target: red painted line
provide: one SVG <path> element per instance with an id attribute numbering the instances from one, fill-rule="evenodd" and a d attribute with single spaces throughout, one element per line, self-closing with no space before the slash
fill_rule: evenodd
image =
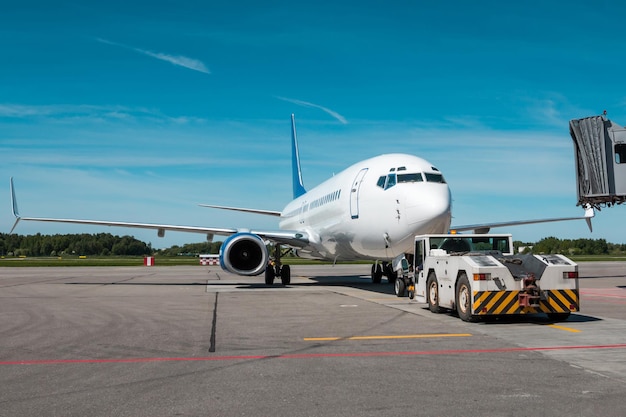
<path id="1" fill-rule="evenodd" d="M 612 344 L 610 345 L 553 346 L 549 347 L 526 347 L 485 349 L 422 351 L 394 352 L 364 352 L 342 353 L 296 354 L 272 355 L 213 356 L 209 357 L 173 357 L 98 359 L 66 359 L 2 361 L 0 366 L 15 365 L 39 365 L 72 364 L 131 363 L 166 362 L 209 361 L 224 361 L 270 359 L 302 359 L 344 357 L 375 357 L 398 356 L 441 355 L 479 354 L 490 353 L 501 353 L 527 351 L 581 350 L 586 349 L 626 349 L 626 344 Z"/>
<path id="2" fill-rule="evenodd" d="M 590 292 L 582 292 L 581 295 L 592 297 L 616 298 L 621 299 L 626 299 L 626 295 L 623 290 L 618 291 L 620 292 L 596 292 L 598 291 Z"/>
<path id="3" fill-rule="evenodd" d="M 581 290 L 581 297 L 583 300 L 583 304 L 585 299 L 593 300 L 598 301 L 597 299 L 604 299 L 600 302 L 615 305 L 626 305 L 626 290 L 619 288 L 613 288 L 615 289 L 597 290 Z"/>

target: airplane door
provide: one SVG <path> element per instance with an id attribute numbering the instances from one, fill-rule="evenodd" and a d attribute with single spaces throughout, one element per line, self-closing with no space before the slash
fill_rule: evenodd
<path id="1" fill-rule="evenodd" d="M 352 185 L 351 189 L 350 198 L 350 210 L 352 219 L 358 219 L 359 215 L 358 198 L 362 180 L 369 168 L 362 168 L 359 172 L 355 178 Z"/>
<path id="2" fill-rule="evenodd" d="M 302 226 L 305 222 L 305 212 L 308 211 L 308 205 L 306 201 L 303 201 L 300 210 L 299 218 L 299 222 Z"/>

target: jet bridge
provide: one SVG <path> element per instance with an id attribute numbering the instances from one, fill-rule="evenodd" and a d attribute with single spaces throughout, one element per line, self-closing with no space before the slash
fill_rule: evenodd
<path id="1" fill-rule="evenodd" d="M 578 201 L 577 205 L 594 207 L 599 210 L 604 206 L 626 203 L 626 128 L 618 125 L 608 119 L 606 115 L 571 120 L 569 124 L 570 128 L 570 134 L 573 140 L 576 156 L 576 162 Z"/>

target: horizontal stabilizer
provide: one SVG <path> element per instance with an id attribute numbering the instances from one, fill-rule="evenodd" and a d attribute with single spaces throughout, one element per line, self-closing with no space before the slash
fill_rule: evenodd
<path id="1" fill-rule="evenodd" d="M 251 213 L 264 215 L 275 216 L 279 217 L 281 214 L 281 212 L 268 210 L 256 209 L 236 207 L 224 206 L 214 205 L 202 204 L 198 204 L 198 206 L 202 207 L 219 209 Z"/>

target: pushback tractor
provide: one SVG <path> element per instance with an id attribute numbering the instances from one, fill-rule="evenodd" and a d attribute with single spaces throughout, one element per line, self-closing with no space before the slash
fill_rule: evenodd
<path id="1" fill-rule="evenodd" d="M 426 303 L 432 312 L 456 311 L 463 321 L 476 321 L 484 317 L 546 313 L 551 320 L 558 321 L 566 320 L 572 312 L 579 311 L 578 265 L 561 254 L 540 255 L 530 254 L 514 254 L 512 236 L 508 234 L 438 234 L 416 236 L 413 262 L 404 262 L 404 271 L 395 287 L 396 295 L 404 296 L 408 289 L 409 298 L 415 297 L 416 301 Z"/>

